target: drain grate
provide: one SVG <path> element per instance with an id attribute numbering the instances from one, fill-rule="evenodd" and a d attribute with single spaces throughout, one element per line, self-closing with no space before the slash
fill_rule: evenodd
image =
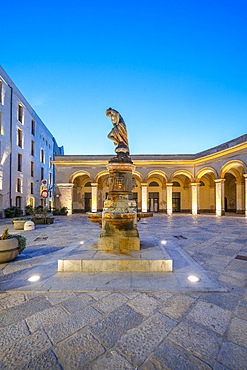
<path id="1" fill-rule="evenodd" d="M 180 239 L 187 239 L 187 238 L 181 235 L 174 235 L 175 238 Z"/>
<path id="2" fill-rule="evenodd" d="M 235 259 L 247 261 L 247 256 L 237 255 L 235 258 Z"/>

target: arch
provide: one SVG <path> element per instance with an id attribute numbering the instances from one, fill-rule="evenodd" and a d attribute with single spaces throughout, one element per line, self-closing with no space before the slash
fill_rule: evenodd
<path id="1" fill-rule="evenodd" d="M 154 171 L 150 171 L 147 175 L 147 179 L 148 179 L 153 176 L 157 175 L 162 176 L 165 180 L 167 183 L 168 178 L 167 174 L 164 171 L 160 170 L 152 170 Z"/>
<path id="2" fill-rule="evenodd" d="M 133 176 L 137 178 L 140 182 L 143 182 L 143 177 L 139 171 L 133 171 Z"/>
<path id="3" fill-rule="evenodd" d="M 109 176 L 109 172 L 107 170 L 103 170 L 99 172 L 95 177 L 95 182 L 98 182 L 99 180 L 102 176 L 107 176 L 105 175 Z"/>
<path id="4" fill-rule="evenodd" d="M 79 176 L 88 176 L 92 182 L 92 179 L 91 174 L 87 171 L 77 170 L 79 171 L 74 172 L 70 177 L 69 182 L 72 183 L 73 183 L 75 179 Z"/>
<path id="5" fill-rule="evenodd" d="M 174 172 L 171 176 L 169 182 L 172 182 L 173 178 L 177 177 L 175 176 L 183 175 L 190 179 L 190 180 L 192 183 L 194 178 L 192 174 L 192 173 L 186 170 L 178 170 Z"/>
<path id="6" fill-rule="evenodd" d="M 246 171 L 246 165 L 243 161 L 239 160 L 233 160 L 226 162 L 221 168 L 220 172 L 220 176 L 222 179 L 224 178 L 226 173 L 230 171 L 232 171 L 232 174 L 236 177 L 241 176 L 241 173 L 238 168 L 240 167 L 245 173 Z"/>
<path id="7" fill-rule="evenodd" d="M 206 167 L 201 169 L 200 169 L 196 175 L 196 182 L 200 182 L 200 179 L 205 175 L 209 173 L 214 175 L 216 179 L 217 177 L 218 179 L 218 174 L 216 170 L 212 167 Z"/>
<path id="8" fill-rule="evenodd" d="M 148 187 L 152 187 L 151 183 L 154 182 L 158 183 L 156 184 L 158 185 L 154 185 L 155 187 L 159 186 L 158 187 L 162 188 L 162 183 L 161 179 L 155 177 L 153 178 L 149 178 L 148 185 Z"/>

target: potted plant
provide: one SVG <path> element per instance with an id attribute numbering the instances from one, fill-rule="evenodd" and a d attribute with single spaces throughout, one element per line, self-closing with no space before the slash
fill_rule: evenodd
<path id="1" fill-rule="evenodd" d="M 7 208 L 4 210 L 5 218 L 9 218 L 18 217 L 22 215 L 23 213 L 22 209 L 18 208 L 20 207 L 10 206 L 12 207 Z"/>
<path id="2" fill-rule="evenodd" d="M 48 216 L 47 215 L 47 209 L 42 207 L 43 206 L 39 206 L 37 207 L 36 207 L 34 212 L 35 212 L 34 216 L 30 219 L 36 224 L 34 225 L 45 224 L 52 224 L 54 221 L 54 217 Z"/>
<path id="3" fill-rule="evenodd" d="M 27 205 L 25 208 L 25 212 L 26 216 L 32 216 L 34 214 L 34 210 L 32 205 Z"/>
<path id="4" fill-rule="evenodd" d="M 26 221 L 30 220 L 30 218 L 26 218 L 22 217 L 24 218 L 15 218 L 10 222 L 14 224 L 14 229 L 17 230 L 24 230 L 24 225 Z"/>
<path id="5" fill-rule="evenodd" d="M 53 215 L 67 215 L 68 213 L 68 209 L 67 207 L 63 207 L 61 208 L 53 208 L 52 213 L 53 211 Z"/>
<path id="6" fill-rule="evenodd" d="M 26 238 L 21 235 L 16 235 L 12 234 L 12 235 L 8 233 L 8 228 L 5 228 L 2 235 L 0 237 L 0 263 L 3 263 L 8 262 L 14 259 L 25 249 L 26 243 Z"/>

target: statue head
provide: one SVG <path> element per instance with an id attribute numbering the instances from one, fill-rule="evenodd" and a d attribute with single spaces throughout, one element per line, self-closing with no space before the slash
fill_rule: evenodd
<path id="1" fill-rule="evenodd" d="M 106 116 L 110 118 L 111 118 L 113 125 L 115 125 L 119 123 L 120 121 L 123 122 L 123 118 L 121 116 L 119 112 L 111 108 L 108 108 L 106 111 Z"/>

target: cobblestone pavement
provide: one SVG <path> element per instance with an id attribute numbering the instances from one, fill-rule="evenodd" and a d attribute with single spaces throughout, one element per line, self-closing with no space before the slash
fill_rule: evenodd
<path id="1" fill-rule="evenodd" d="M 210 279 L 214 279 L 222 289 L 203 289 L 198 291 L 173 285 L 173 289 L 148 289 L 142 276 L 144 289 L 117 289 L 117 281 L 114 289 L 89 289 L 82 291 L 78 288 L 81 276 L 77 274 L 77 280 L 71 280 L 70 289 L 65 290 L 61 278 L 60 285 L 57 289 L 44 290 L 42 283 L 27 283 L 26 278 L 38 270 L 48 283 L 53 277 L 57 267 L 57 259 L 69 248 L 71 252 L 76 245 L 87 240 L 96 241 L 100 231 L 97 225 L 91 224 L 84 215 L 75 215 L 68 217 L 57 217 L 53 225 L 38 227 L 34 231 L 22 232 L 27 238 L 27 249 L 14 261 L 0 266 L 0 369 L 97 369 L 101 370 L 134 369 L 151 370 L 156 369 L 189 369 L 242 370 L 247 369 L 247 294 L 246 283 L 247 261 L 236 256 L 247 256 L 247 219 L 243 217 L 218 217 L 206 215 L 175 215 L 171 217 L 159 214 L 150 219 L 140 222 L 138 226 L 141 239 L 152 238 L 169 241 L 200 266 Z M 175 261 L 174 276 L 179 266 L 179 261 Z M 0 221 L 0 232 L 7 221 Z M 173 273 L 167 273 L 166 280 L 172 279 Z M 9 224 L 10 232 L 14 228 Z"/>

